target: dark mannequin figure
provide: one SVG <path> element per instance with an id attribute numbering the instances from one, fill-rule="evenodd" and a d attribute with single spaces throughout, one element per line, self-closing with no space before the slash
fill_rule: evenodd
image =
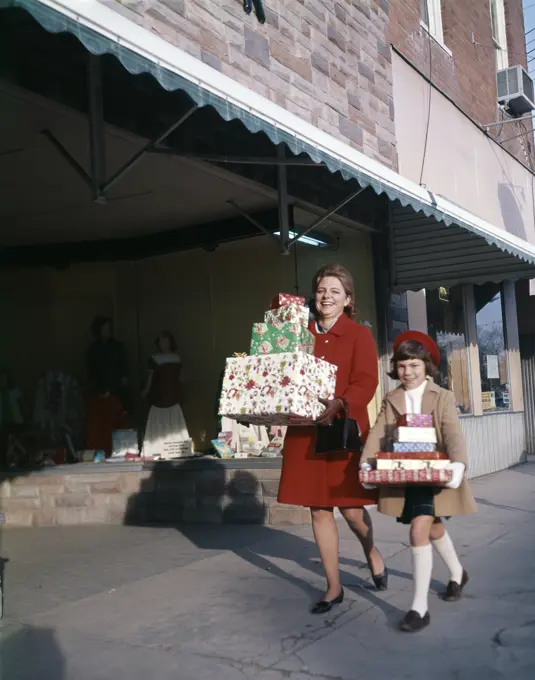
<path id="1" fill-rule="evenodd" d="M 128 384 L 126 352 L 123 344 L 116 340 L 113 336 L 113 327 L 111 319 L 99 316 L 92 321 L 91 329 L 94 339 L 88 350 L 87 357 L 87 365 L 89 377 L 93 391 L 97 390 L 99 386 L 104 384 L 108 386 L 110 392 L 120 398 L 125 410 L 128 410 L 127 399 L 127 388 Z"/>

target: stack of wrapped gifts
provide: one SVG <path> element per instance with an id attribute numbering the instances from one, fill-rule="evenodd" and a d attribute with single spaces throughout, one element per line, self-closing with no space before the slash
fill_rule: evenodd
<path id="1" fill-rule="evenodd" d="M 448 455 L 436 450 L 437 436 L 431 415 L 402 415 L 398 421 L 391 452 L 379 452 L 376 457 L 376 470 L 361 470 L 360 479 L 362 483 L 377 485 L 405 485 L 409 484 L 426 485 L 443 485 L 451 481 L 452 474 L 450 470 L 446 469 L 449 462 Z"/>
<path id="2" fill-rule="evenodd" d="M 249 356 L 236 356 L 227 359 L 220 402 L 219 414 L 242 422 L 264 425 L 309 425 L 325 410 L 319 399 L 332 399 L 334 395 L 337 367 L 313 356 L 315 336 L 308 330 L 309 310 L 305 305 L 305 298 L 281 293 L 272 301 L 270 310 L 265 313 L 264 322 L 253 324 Z"/>

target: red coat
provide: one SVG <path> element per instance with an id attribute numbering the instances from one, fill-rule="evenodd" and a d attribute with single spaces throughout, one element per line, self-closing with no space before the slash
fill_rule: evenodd
<path id="1" fill-rule="evenodd" d="M 358 479 L 360 454 L 345 452 L 318 455 L 314 453 L 316 432 L 316 427 L 289 427 L 286 435 L 278 499 L 280 503 L 310 507 L 356 507 L 377 503 L 377 492 L 364 490 Z M 327 333 L 317 334 L 315 322 L 310 323 L 310 330 L 316 335 L 314 355 L 338 366 L 335 397 L 343 397 L 348 403 L 351 417 L 357 420 L 363 441 L 367 436 L 370 426 L 367 407 L 373 398 L 378 384 L 378 358 L 374 340 L 368 328 L 358 324 L 343 315 Z"/>

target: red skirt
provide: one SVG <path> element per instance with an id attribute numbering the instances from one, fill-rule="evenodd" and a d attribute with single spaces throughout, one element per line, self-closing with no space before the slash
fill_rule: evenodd
<path id="1" fill-rule="evenodd" d="M 319 455 L 314 452 L 316 435 L 316 428 L 289 427 L 285 441 L 281 477 L 278 498 L 279 503 L 309 507 L 329 508 L 340 507 L 360 507 L 377 503 L 378 494 L 377 490 L 365 490 L 360 483 L 359 474 L 360 454 L 345 451 Z"/>

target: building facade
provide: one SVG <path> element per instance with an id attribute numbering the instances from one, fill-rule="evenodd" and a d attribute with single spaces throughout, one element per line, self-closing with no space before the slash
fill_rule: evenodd
<path id="1" fill-rule="evenodd" d="M 408 327 L 431 333 L 442 347 L 441 383 L 454 392 L 469 446 L 472 477 L 520 463 L 526 454 L 525 415 L 535 400 L 530 391 L 532 328 L 523 321 L 531 306 L 528 280 L 535 278 L 535 241 L 532 138 L 529 117 L 514 119 L 498 101 L 496 72 L 527 63 L 521 0 L 338 0 L 284 0 L 244 3 L 240 0 L 0 0 L 1 102 L 7 123 L 0 138 L 3 162 L 10 163 L 0 203 L 0 309 L 7 329 L 0 343 L 15 382 L 30 396 L 44 371 L 59 370 L 78 378 L 83 392 L 88 388 L 84 356 L 92 317 L 112 317 L 116 334 L 127 349 L 134 426 L 143 428 L 142 391 L 155 336 L 165 327 L 174 332 L 184 366 L 184 412 L 197 449 L 206 452 L 217 433 L 217 387 L 226 356 L 248 350 L 252 322 L 259 321 L 272 294 L 284 290 L 309 296 L 311 275 L 325 262 L 341 261 L 355 276 L 360 321 L 371 327 L 380 351 L 382 382 L 370 409 L 372 419 L 390 382 L 386 375 L 393 337 Z M 161 477 L 147 485 L 145 472 L 133 475 L 154 493 L 160 483 L 165 499 L 150 506 L 151 519 L 224 521 L 222 497 L 234 472 L 194 469 L 188 469 L 188 496 L 176 470 L 176 494 Z M 11 524 L 66 523 L 73 518 L 55 498 L 13 509 Z M 124 521 L 129 494 L 113 505 L 88 484 L 79 521 Z M 274 460 L 269 475 L 257 476 L 271 521 L 291 521 L 291 511 L 275 505 L 273 489 L 278 461 Z M 37 486 L 36 499 L 48 489 L 68 489 L 70 482 Z M 217 500 L 207 477 L 217 475 Z M 36 348 L 34 328 L 44 329 Z M 250 484 L 244 493 L 259 501 Z"/>
<path id="2" fill-rule="evenodd" d="M 394 95 L 399 173 L 448 198 L 522 240 L 534 243 L 533 160 L 532 120 L 514 120 L 498 103 L 496 72 L 517 65 L 527 68 L 522 0 L 494 0 L 468 3 L 452 0 L 414 0 L 391 3 L 390 32 L 393 53 Z M 440 290 L 434 285 L 408 295 L 409 323 L 434 335 L 442 346 L 445 364 L 442 371 L 443 380 L 455 392 L 472 455 L 471 466 L 475 475 L 490 472 L 521 460 L 527 447 L 524 438 L 524 405 L 517 305 L 514 281 L 500 282 L 499 267 L 496 275 L 480 281 L 454 285 Z M 462 245 L 458 251 L 459 262 L 463 256 Z"/>

